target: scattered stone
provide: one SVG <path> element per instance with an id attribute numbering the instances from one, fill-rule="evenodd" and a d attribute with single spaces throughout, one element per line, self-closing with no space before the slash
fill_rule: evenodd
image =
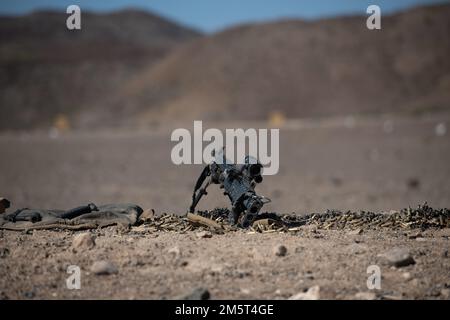
<path id="1" fill-rule="evenodd" d="M 95 245 L 95 239 L 94 237 L 91 233 L 87 232 L 86 233 L 82 233 L 75 236 L 72 242 L 72 248 L 76 251 L 80 251 L 86 249 L 90 249 L 94 247 Z"/>
<path id="2" fill-rule="evenodd" d="M 185 295 L 183 295 L 177 298 L 176 300 L 209 300 L 210 298 L 210 294 L 208 290 L 202 287 L 199 287 L 194 289 L 189 293 Z"/>
<path id="3" fill-rule="evenodd" d="M 212 233 L 208 231 L 200 231 L 196 233 L 196 237 L 199 238 L 210 238 L 212 237 Z"/>
<path id="4" fill-rule="evenodd" d="M 423 236 L 421 232 L 416 232 L 411 234 L 407 237 L 410 239 L 413 239 L 422 238 Z"/>
<path id="5" fill-rule="evenodd" d="M 305 292 L 298 293 L 290 297 L 289 300 L 319 300 L 320 298 L 320 287 L 316 285 L 310 288 Z"/>
<path id="6" fill-rule="evenodd" d="M 92 264 L 91 268 L 91 272 L 95 274 L 96 275 L 107 275 L 114 274 L 118 273 L 118 270 L 115 265 L 108 261 L 100 260 L 102 261 L 96 261 Z"/>
<path id="7" fill-rule="evenodd" d="M 278 245 L 273 248 L 273 252 L 276 256 L 283 257 L 281 256 L 286 256 L 287 252 L 287 248 L 283 245 Z"/>
<path id="8" fill-rule="evenodd" d="M 377 299 L 377 295 L 373 292 L 359 292 L 355 295 L 355 299 L 360 300 L 375 300 Z"/>
<path id="9" fill-rule="evenodd" d="M 394 266 L 398 268 L 407 266 L 413 264 L 415 264 L 415 261 L 411 255 L 408 249 L 402 248 L 395 248 L 391 250 L 381 255 L 381 256 L 385 258 L 389 264 L 389 265 Z"/>
<path id="10" fill-rule="evenodd" d="M 250 295 L 251 292 L 250 289 L 246 288 L 241 288 L 240 290 L 242 294 L 246 295 Z"/>
<path id="11" fill-rule="evenodd" d="M 446 299 L 449 299 L 450 297 L 450 289 L 446 288 L 444 290 L 443 288 L 440 292 L 440 295 Z"/>
<path id="12" fill-rule="evenodd" d="M 347 233 L 350 235 L 359 235 L 363 233 L 363 229 L 357 229 L 353 230 Z"/>
<path id="13" fill-rule="evenodd" d="M 141 266 L 146 264 L 143 261 L 136 257 L 132 257 L 132 258 L 127 261 L 126 261 L 125 265 L 128 265 L 132 267 L 136 267 Z"/>
<path id="14" fill-rule="evenodd" d="M 403 272 L 405 273 L 402 273 L 402 277 L 407 281 L 411 280 L 412 278 L 412 277 L 411 273 L 407 272 Z"/>
<path id="15" fill-rule="evenodd" d="M 366 245 L 357 243 L 355 243 L 347 246 L 348 250 L 351 254 L 361 254 L 366 252 L 367 250 L 368 252 L 368 248 Z"/>
<path id="16" fill-rule="evenodd" d="M 169 254 L 173 255 L 173 257 L 177 259 L 178 258 L 181 256 L 181 252 L 178 246 L 177 246 L 170 248 L 168 251 Z"/>

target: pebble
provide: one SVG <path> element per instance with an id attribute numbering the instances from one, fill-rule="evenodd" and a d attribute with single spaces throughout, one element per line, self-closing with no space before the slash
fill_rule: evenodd
<path id="1" fill-rule="evenodd" d="M 200 231 L 196 233 L 196 237 L 199 238 L 210 238 L 212 237 L 212 233 L 208 231 Z"/>
<path id="2" fill-rule="evenodd" d="M 307 292 L 304 292 L 298 293 L 290 297 L 289 300 L 319 300 L 320 298 L 320 287 L 316 285 L 308 289 Z"/>
<path id="3" fill-rule="evenodd" d="M 201 287 L 198 287 L 194 289 L 189 293 L 185 295 L 183 295 L 177 298 L 176 300 L 208 300 L 210 299 L 210 295 L 209 291 L 205 288 Z"/>
<path id="4" fill-rule="evenodd" d="M 363 233 L 363 229 L 357 229 L 353 230 L 347 233 L 350 235 L 359 235 Z"/>
<path id="5" fill-rule="evenodd" d="M 95 239 L 92 235 L 91 233 L 87 232 L 86 233 L 82 233 L 77 235 L 73 238 L 72 245 L 73 249 L 76 250 L 90 249 L 94 247 L 95 245 Z"/>
<path id="6" fill-rule="evenodd" d="M 168 250 L 168 253 L 174 256 L 174 258 L 179 258 L 181 254 L 180 248 L 177 246 L 173 247 Z"/>
<path id="7" fill-rule="evenodd" d="M 91 272 L 97 275 L 107 275 L 114 274 L 118 273 L 118 269 L 115 265 L 108 261 L 100 260 L 102 261 L 96 261 L 92 264 L 91 268 Z"/>
<path id="8" fill-rule="evenodd" d="M 389 264 L 398 268 L 407 266 L 413 264 L 415 264 L 415 261 L 411 255 L 408 249 L 402 248 L 395 248 L 391 250 L 390 250 L 383 254 L 381 256 L 385 258 Z"/>
<path id="9" fill-rule="evenodd" d="M 407 281 L 411 280 L 412 278 L 412 277 L 411 273 L 408 272 L 404 272 L 402 275 L 403 278 Z"/>
<path id="10" fill-rule="evenodd" d="M 408 236 L 409 239 L 413 239 L 422 238 L 423 236 L 421 232 L 415 232 L 417 233 L 413 233 Z"/>
<path id="11" fill-rule="evenodd" d="M 280 256 L 281 257 L 286 255 L 287 253 L 287 248 L 283 245 L 278 245 L 273 248 L 273 251 L 276 256 Z"/>
<path id="12" fill-rule="evenodd" d="M 450 298 L 450 289 L 443 289 L 440 291 L 440 295 L 445 298 L 448 299 Z"/>
<path id="13" fill-rule="evenodd" d="M 377 299 L 377 295 L 373 292 L 359 292 L 355 295 L 355 299 L 360 300 L 375 300 Z"/>

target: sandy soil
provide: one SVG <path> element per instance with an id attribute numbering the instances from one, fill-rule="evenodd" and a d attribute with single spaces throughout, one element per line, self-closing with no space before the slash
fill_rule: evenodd
<path id="1" fill-rule="evenodd" d="M 320 286 L 320 297 L 336 299 L 356 298 L 358 292 L 367 292 L 367 266 L 378 264 L 382 271 L 381 289 L 373 291 L 377 298 L 448 298 L 450 284 L 449 229 L 426 230 L 417 238 L 410 235 L 418 231 L 366 230 L 359 236 L 348 231 L 317 230 L 306 227 L 294 234 L 251 234 L 241 231 L 199 239 L 195 233 L 149 232 L 142 228 L 125 231 L 112 227 L 92 231 L 97 240 L 94 248 L 74 251 L 72 245 L 75 232 L 35 231 L 30 233 L 6 231 L 0 232 L 0 290 L 2 298 L 24 299 L 63 298 L 118 298 L 133 299 L 178 297 L 199 286 L 207 288 L 214 299 L 229 298 L 286 298 L 316 285 Z M 450 183 L 450 153 L 449 134 L 438 136 L 435 132 L 436 125 L 442 122 L 449 124 L 449 116 L 436 118 L 395 120 L 388 123 L 382 119 L 311 122 L 294 122 L 281 132 L 280 158 L 281 168 L 278 175 L 267 178 L 257 190 L 274 201 L 266 209 L 272 211 L 306 213 L 329 209 L 376 210 L 392 210 L 427 202 L 434 207 L 449 207 Z M 185 213 L 200 166 L 174 166 L 170 161 L 170 130 L 161 130 L 157 132 L 131 133 L 71 133 L 55 139 L 43 134 L 4 135 L 0 137 L 1 196 L 12 200 L 13 207 L 68 208 L 87 203 L 131 202 L 161 212 Z M 402 268 L 389 267 L 379 255 L 395 247 L 408 247 L 416 263 Z M 81 267 L 81 290 L 67 290 L 65 281 L 69 264 Z M 91 265 L 97 260 L 108 260 L 117 267 L 119 273 L 97 276 L 90 271 Z M 221 193 L 212 189 L 199 209 L 229 205 Z M 287 255 L 281 257 L 274 254 L 274 247 L 281 244 L 287 248 Z"/>

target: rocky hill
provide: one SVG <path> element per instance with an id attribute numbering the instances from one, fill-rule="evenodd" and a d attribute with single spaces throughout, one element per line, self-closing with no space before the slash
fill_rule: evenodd
<path id="1" fill-rule="evenodd" d="M 382 30 L 369 31 L 366 27 L 366 15 L 312 21 L 288 20 L 237 26 L 216 34 L 204 36 L 148 13 L 130 10 L 105 15 L 82 14 L 82 31 L 72 32 L 65 28 L 66 13 L 40 12 L 22 17 L 0 19 L 0 106 L 2 113 L 0 124 L 2 129 L 47 128 L 59 113 L 65 115 L 73 127 L 87 127 L 147 124 L 182 119 L 265 119 L 276 110 L 290 117 L 316 117 L 355 114 L 404 113 L 431 112 L 450 109 L 450 5 L 438 5 L 417 8 L 382 18 Z"/>

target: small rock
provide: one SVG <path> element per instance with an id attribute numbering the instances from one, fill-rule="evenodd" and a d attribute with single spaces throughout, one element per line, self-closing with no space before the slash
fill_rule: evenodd
<path id="1" fill-rule="evenodd" d="M 210 294 L 208 290 L 204 288 L 200 287 L 199 287 L 197 288 L 196 288 L 191 292 L 176 299 L 177 300 L 209 300 L 210 298 Z"/>
<path id="2" fill-rule="evenodd" d="M 385 258 L 389 264 L 398 268 L 401 267 L 407 266 L 413 264 L 415 264 L 415 261 L 411 255 L 408 249 L 402 248 L 395 248 L 391 250 L 381 255 L 381 256 Z"/>
<path id="3" fill-rule="evenodd" d="M 181 256 L 181 252 L 178 246 L 177 246 L 170 248 L 168 251 L 168 253 L 174 256 L 174 258 L 179 258 Z"/>
<path id="4" fill-rule="evenodd" d="M 409 239 L 415 239 L 420 238 L 422 237 L 422 233 L 420 232 L 415 232 L 417 233 L 413 233 L 408 236 Z"/>
<path id="5" fill-rule="evenodd" d="M 366 252 L 367 250 L 368 252 L 368 247 L 365 245 L 360 244 L 356 243 L 355 243 L 347 246 L 348 250 L 351 254 L 361 254 Z"/>
<path id="6" fill-rule="evenodd" d="M 199 238 L 210 238 L 212 237 L 212 233 L 208 231 L 200 231 L 196 233 L 196 237 Z"/>
<path id="7" fill-rule="evenodd" d="M 355 299 L 360 300 L 375 300 L 377 299 L 377 295 L 373 292 L 359 292 L 355 295 Z"/>
<path id="8" fill-rule="evenodd" d="M 444 250 L 442 254 L 443 259 L 444 258 L 448 258 L 448 250 Z"/>
<path id="9" fill-rule="evenodd" d="M 449 299 L 450 297 L 450 289 L 445 288 L 447 289 L 443 289 L 440 291 L 440 295 L 446 299 Z"/>
<path id="10" fill-rule="evenodd" d="M 412 275 L 408 272 L 404 272 L 403 274 L 402 272 L 402 277 L 407 281 L 408 281 L 412 279 Z"/>
<path id="11" fill-rule="evenodd" d="M 304 292 L 298 293 L 290 297 L 289 300 L 319 300 L 320 298 L 320 287 L 316 285 L 308 289 L 307 292 Z"/>
<path id="12" fill-rule="evenodd" d="M 91 268 L 91 272 L 92 272 L 97 275 L 107 275 L 114 274 L 118 273 L 118 270 L 115 265 L 108 261 L 102 261 L 96 261 L 92 264 Z"/>
<path id="13" fill-rule="evenodd" d="M 242 294 L 246 295 L 250 295 L 251 292 L 250 289 L 245 288 L 241 288 L 240 290 Z"/>
<path id="14" fill-rule="evenodd" d="M 280 256 L 281 257 L 286 255 L 287 253 L 287 248 L 283 245 L 278 245 L 273 248 L 273 252 L 276 256 Z"/>
<path id="15" fill-rule="evenodd" d="M 347 233 L 350 235 L 359 235 L 363 233 L 363 229 L 357 229 L 353 230 Z"/>
<path id="16" fill-rule="evenodd" d="M 95 245 L 95 239 L 92 235 L 91 233 L 87 232 L 86 233 L 82 233 L 75 236 L 72 242 L 72 248 L 76 251 L 78 250 L 89 249 L 93 248 Z"/>

